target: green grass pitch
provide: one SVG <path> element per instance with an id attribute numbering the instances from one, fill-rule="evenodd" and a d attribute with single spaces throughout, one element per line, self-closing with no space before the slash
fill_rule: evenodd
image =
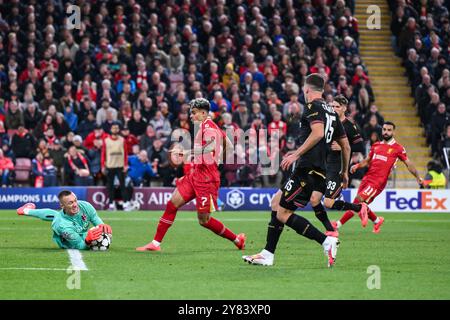
<path id="1" fill-rule="evenodd" d="M 384 214 L 386 220 L 379 235 L 373 235 L 371 222 L 364 230 L 356 216 L 340 232 L 341 245 L 338 251 L 337 264 L 333 269 L 328 270 L 321 246 L 296 234 L 293 230 L 286 228 L 279 244 L 274 267 L 251 266 L 243 262 L 241 254 L 255 254 L 264 246 L 269 212 L 221 212 L 214 214 L 235 232 L 245 232 L 249 238 L 245 252 L 238 251 L 232 243 L 199 226 L 194 212 L 179 212 L 176 221 L 167 234 L 161 252 L 134 252 L 135 248 L 151 240 L 161 212 L 99 212 L 100 216 L 113 227 L 113 241 L 109 252 L 82 252 L 84 261 L 89 270 L 80 272 L 79 289 L 69 289 L 67 285 L 73 274 L 66 271 L 70 264 L 68 253 L 64 250 L 57 249 L 51 238 L 50 223 L 33 218 L 17 216 L 14 211 L 0 211 L 0 299 L 365 299 L 450 299 L 450 253 L 448 246 L 450 239 L 450 215 L 422 213 Z M 368 289 L 368 266 L 379 266 L 381 289 Z M 321 226 L 312 213 L 303 214 L 317 226 Z M 329 213 L 332 219 L 338 218 L 338 213 Z"/>

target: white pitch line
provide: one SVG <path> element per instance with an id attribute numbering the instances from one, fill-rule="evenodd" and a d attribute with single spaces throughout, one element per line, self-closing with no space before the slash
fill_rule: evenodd
<path id="1" fill-rule="evenodd" d="M 20 228 L 21 232 L 22 231 L 37 231 L 48 230 L 48 228 Z M 0 231 L 17 231 L 19 228 L 19 227 L 14 228 L 10 227 L 0 227 Z"/>
<path id="2" fill-rule="evenodd" d="M 18 270 L 35 271 L 67 271 L 67 269 L 57 268 L 27 268 L 15 267 L 12 267 L 8 268 L 0 268 L 0 270 Z"/>
<path id="3" fill-rule="evenodd" d="M 80 251 L 75 249 L 68 249 L 67 252 L 68 252 L 73 270 L 78 270 L 87 271 L 88 269 L 83 260 L 83 259 L 82 255 Z"/>

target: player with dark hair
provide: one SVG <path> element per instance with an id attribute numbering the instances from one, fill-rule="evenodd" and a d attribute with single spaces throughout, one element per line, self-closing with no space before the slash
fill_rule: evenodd
<path id="1" fill-rule="evenodd" d="M 61 210 L 59 211 L 51 209 L 36 209 L 35 203 L 28 203 L 17 209 L 17 214 L 20 215 L 35 217 L 45 221 L 52 221 L 53 240 L 60 248 L 67 249 L 88 249 L 91 242 L 100 238 L 103 233 L 112 234 L 112 230 L 110 226 L 103 223 L 102 219 L 98 216 L 94 207 L 89 202 L 78 200 L 75 194 L 71 191 L 67 190 L 63 190 L 58 194 Z M 90 224 L 99 228 L 93 228 L 89 229 Z"/>
<path id="2" fill-rule="evenodd" d="M 343 189 L 341 160 L 342 156 L 339 144 L 333 141 L 329 148 L 327 156 L 327 166 L 326 171 L 327 179 L 326 183 L 327 189 L 325 195 L 324 203 L 325 207 L 335 210 L 352 210 L 359 213 L 362 220 L 367 219 L 367 206 L 365 203 L 349 203 L 342 200 L 336 200 L 340 195 Z M 332 103 L 333 107 L 339 118 L 344 128 L 351 147 L 351 152 L 359 152 L 364 153 L 364 147 L 363 138 L 361 137 L 360 130 L 354 122 L 345 116 L 345 113 L 347 109 L 348 101 L 343 95 L 337 95 Z M 327 230 L 335 230 L 331 224 L 326 226 Z"/>
<path id="3" fill-rule="evenodd" d="M 394 137 L 395 133 L 395 124 L 388 121 L 383 124 L 382 133 L 383 141 L 374 143 L 371 148 L 368 157 L 363 160 L 359 163 L 351 167 L 350 172 L 353 173 L 357 170 L 368 166 L 368 170 L 364 177 L 358 189 L 357 196 L 352 203 L 358 204 L 363 203 L 370 204 L 383 190 L 386 186 L 391 170 L 399 159 L 406 164 L 408 170 L 416 179 L 419 185 L 422 185 L 423 181 L 415 167 L 408 158 L 404 147 L 395 141 Z M 383 217 L 377 217 L 375 213 L 368 207 L 368 217 L 362 220 L 363 227 L 366 227 L 369 218 L 374 224 L 373 233 L 380 233 L 380 228 L 384 221 Z M 341 218 L 341 219 L 333 223 L 334 228 L 339 228 L 355 215 L 352 210 L 347 210 Z"/>
<path id="4" fill-rule="evenodd" d="M 101 163 L 102 173 L 106 175 L 107 179 L 107 192 L 109 200 L 109 210 L 116 210 L 115 199 L 115 191 L 114 182 L 116 175 L 119 181 L 119 185 L 122 196 L 124 210 L 129 211 L 134 208 L 130 202 L 132 195 L 127 192 L 128 191 L 125 184 L 125 177 L 128 170 L 128 156 L 126 142 L 124 138 L 120 135 L 121 123 L 118 121 L 114 121 L 111 127 L 111 134 L 103 140 L 101 155 Z"/>
<path id="5" fill-rule="evenodd" d="M 177 180 L 177 185 L 168 203 L 165 211 L 159 222 L 153 241 L 142 247 L 135 248 L 138 251 L 161 251 L 160 245 L 168 229 L 174 222 L 178 209 L 191 200 L 196 199 L 196 203 L 198 218 L 200 225 L 233 242 L 237 248 L 242 250 L 245 246 L 246 236 L 242 233 L 238 235 L 234 234 L 231 230 L 225 227 L 222 222 L 212 217 L 210 214 L 217 210 L 218 191 L 220 186 L 220 174 L 218 170 L 218 163 L 220 156 L 222 143 L 225 142 L 227 147 L 232 147 L 231 141 L 229 141 L 225 134 L 209 117 L 210 105 L 209 101 L 203 98 L 198 98 L 193 100 L 189 104 L 190 106 L 191 120 L 199 129 L 194 139 L 194 151 L 188 150 L 187 155 L 189 159 L 193 156 L 193 171 L 189 174 Z"/>
<path id="6" fill-rule="evenodd" d="M 297 208 L 305 206 L 310 201 L 317 218 L 325 225 L 331 225 L 321 201 L 326 189 L 326 147 L 335 139 L 343 150 L 343 183 L 346 188 L 348 180 L 348 168 L 350 153 L 350 147 L 345 132 L 339 119 L 332 107 L 327 104 L 322 98 L 324 87 L 324 79 L 318 74 L 310 74 L 305 80 L 303 91 L 307 103 L 301 119 L 301 126 L 299 139 L 301 146 L 292 154 L 284 158 L 281 164 L 282 169 L 285 170 L 295 163 L 296 167 L 286 184 L 277 192 L 272 201 L 272 212 L 267 233 L 266 246 L 260 253 L 249 256 L 243 256 L 244 261 L 257 265 L 273 265 L 275 250 L 285 224 L 293 229 L 299 234 L 317 242 L 322 246 L 328 261 L 328 268 L 335 264 L 338 242 L 337 232 L 328 231 L 324 234 L 311 224 L 307 219 L 294 213 Z"/>

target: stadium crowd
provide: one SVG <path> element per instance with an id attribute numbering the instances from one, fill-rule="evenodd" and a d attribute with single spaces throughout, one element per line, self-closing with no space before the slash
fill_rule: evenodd
<path id="1" fill-rule="evenodd" d="M 361 128 L 368 146 L 379 139 L 384 119 L 377 110 L 368 72 L 358 52 L 358 20 L 353 16 L 354 0 L 266 0 L 262 1 L 216 0 L 75 1 L 81 8 L 81 29 L 67 29 L 66 1 L 27 1 L 11 0 L 0 5 L 0 170 L 3 186 L 16 182 L 15 167 L 20 157 L 32 160 L 32 186 L 106 184 L 102 161 L 102 148 L 113 124 L 120 122 L 120 134 L 125 138 L 128 155 L 128 174 L 135 184 L 142 185 L 158 182 L 166 186 L 172 186 L 176 178 L 183 174 L 183 169 L 172 170 L 167 160 L 171 134 L 176 128 L 192 132 L 188 111 L 188 101 L 196 97 L 204 97 L 211 101 L 211 116 L 222 128 L 267 129 L 270 134 L 281 132 L 278 137 L 282 151 L 279 156 L 296 147 L 300 120 L 305 103 L 301 88 L 304 77 L 309 73 L 318 72 L 327 78 L 325 97 L 329 102 L 335 94 L 344 94 L 349 99 L 349 115 Z M 261 166 L 248 163 L 241 165 L 222 165 L 222 186 L 259 185 L 270 186 L 280 182 L 283 173 L 260 177 Z M 249 159 L 249 154 L 267 146 L 267 141 L 259 141 L 256 146 L 248 145 L 242 150 L 236 149 L 235 158 Z M 448 78 L 440 79 L 436 63 L 432 81 L 448 83 Z M 450 93 L 448 89 L 439 96 L 442 101 Z M 449 42 L 442 35 L 439 43 Z M 355 154 L 352 162 L 363 156 Z"/>
<path id="2" fill-rule="evenodd" d="M 450 148 L 450 29 L 449 16 L 450 0 L 434 0 L 430 1 L 422 0 L 390 0 L 389 5 L 393 14 L 391 25 L 393 40 L 397 55 L 402 58 L 411 87 L 411 93 L 415 100 L 417 112 L 420 117 L 428 142 L 431 146 L 431 155 L 438 161 L 443 161 L 443 147 Z"/>

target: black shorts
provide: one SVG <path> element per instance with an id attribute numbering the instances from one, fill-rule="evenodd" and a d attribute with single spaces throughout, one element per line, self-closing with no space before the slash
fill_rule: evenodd
<path id="1" fill-rule="evenodd" d="M 340 197 L 342 190 L 342 179 L 340 173 L 337 171 L 327 171 L 326 180 L 326 189 L 325 198 L 335 199 Z"/>
<path id="2" fill-rule="evenodd" d="M 311 195 L 314 190 L 324 194 L 326 190 L 326 178 L 324 174 L 308 168 L 301 168 L 292 174 L 281 190 L 282 194 L 279 205 L 286 209 L 294 211 L 299 207 L 305 207 L 310 200 Z"/>

